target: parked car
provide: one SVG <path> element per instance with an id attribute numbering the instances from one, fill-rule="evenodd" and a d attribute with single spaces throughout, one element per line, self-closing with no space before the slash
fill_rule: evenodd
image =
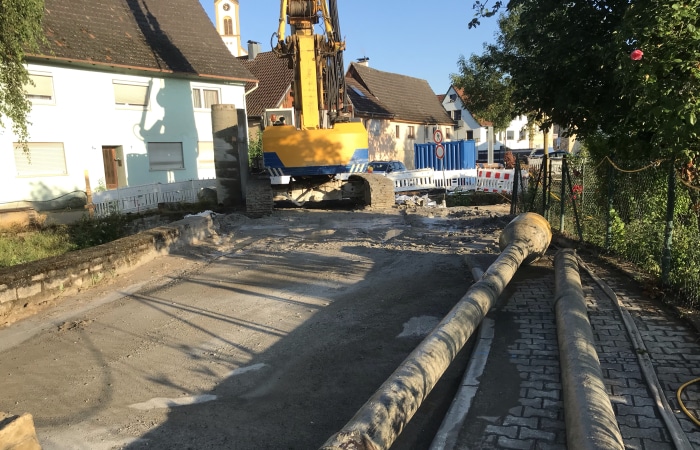
<path id="1" fill-rule="evenodd" d="M 533 149 L 527 158 L 527 161 L 533 160 L 542 159 L 544 155 L 544 149 Z M 550 159 L 561 160 L 564 155 L 568 155 L 569 153 L 565 151 L 561 150 L 555 151 L 550 150 L 548 154 Z"/>
<path id="2" fill-rule="evenodd" d="M 407 170 L 405 166 L 402 162 L 398 161 L 373 161 L 368 164 L 368 172 L 376 173 L 384 175 L 390 173 L 406 171 Z"/>
<path id="3" fill-rule="evenodd" d="M 564 155 L 569 155 L 569 153 L 565 151 L 562 150 L 558 151 L 550 152 L 549 155 L 550 158 L 558 159 L 562 159 Z"/>
<path id="4" fill-rule="evenodd" d="M 544 149 L 533 149 L 528 156 L 529 159 L 536 158 L 542 158 L 544 155 Z"/>

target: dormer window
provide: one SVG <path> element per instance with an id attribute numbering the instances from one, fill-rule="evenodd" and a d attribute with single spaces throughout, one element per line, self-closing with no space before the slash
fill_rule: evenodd
<path id="1" fill-rule="evenodd" d="M 457 98 L 457 94 L 450 94 L 449 98 L 449 102 L 452 103 L 456 102 Z"/>

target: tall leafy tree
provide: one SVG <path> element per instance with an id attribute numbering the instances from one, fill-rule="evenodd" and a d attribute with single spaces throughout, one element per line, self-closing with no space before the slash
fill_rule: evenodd
<path id="1" fill-rule="evenodd" d="M 611 54 L 610 43 L 625 10 L 618 11 L 618 3 L 626 3 L 626 0 L 563 2 L 556 0 L 514 0 L 509 5 L 510 24 L 507 28 L 501 27 L 501 37 L 498 50 L 501 68 L 513 78 L 514 96 L 519 109 L 535 112 L 536 118 L 546 126 L 556 123 L 575 132 L 580 136 L 606 129 L 612 117 L 619 113 L 619 104 L 616 100 L 616 81 L 613 73 L 617 61 Z"/>
<path id="2" fill-rule="evenodd" d="M 509 75 L 514 88 L 513 97 L 520 107 L 537 110 L 542 117 L 565 126 L 584 138 L 603 137 L 619 156 L 632 156 L 642 159 L 669 158 L 677 170 L 682 163 L 682 178 L 688 185 L 695 204 L 700 205 L 693 181 L 698 179 L 697 167 L 700 148 L 700 0 L 594 0 L 572 1 L 548 0 L 510 0 L 507 4 L 507 13 L 513 15 L 513 27 L 502 31 L 495 51 L 500 70 Z M 674 188 L 676 176 L 670 170 L 662 267 L 664 281 L 668 282 L 671 266 L 675 203 Z M 487 0 L 476 0 L 474 6 L 479 16 L 487 17 L 495 14 L 506 3 L 496 0 L 490 8 Z M 478 18 L 469 25 L 478 24 Z"/>
<path id="3" fill-rule="evenodd" d="M 667 149 L 683 147 L 688 155 L 697 154 L 699 111 L 698 90 L 700 86 L 698 80 L 700 44 L 698 16 L 700 8 L 700 0 L 603 0 L 574 2 L 555 0 L 517 0 L 489 2 L 477 0 L 474 5 L 478 16 L 469 26 L 477 25 L 479 17 L 487 17 L 505 9 L 506 17 L 501 19 L 499 36 L 496 45 L 487 49 L 488 56 L 502 73 L 510 77 L 513 103 L 517 111 L 534 111 L 543 124 L 556 123 L 567 128 L 582 138 L 600 136 L 617 143 L 615 151 L 644 157 L 655 156 Z M 636 61 L 629 58 L 635 48 L 643 51 L 643 59 Z"/>
<path id="4" fill-rule="evenodd" d="M 509 76 L 501 71 L 488 55 L 478 56 L 472 54 L 468 60 L 462 55 L 458 62 L 460 74 L 452 74 L 452 84 L 464 91 L 463 101 L 466 107 L 475 118 L 491 122 L 495 130 L 503 130 L 507 128 L 515 114 L 511 98 L 512 90 Z"/>
<path id="5" fill-rule="evenodd" d="M 696 158 L 700 150 L 700 0 L 637 0 L 627 9 L 621 29 L 616 40 L 617 47 L 621 50 L 618 55 L 618 76 L 624 101 L 629 107 L 625 120 L 621 124 L 619 137 L 641 135 L 662 153 L 669 153 L 686 161 Z"/>
<path id="6" fill-rule="evenodd" d="M 0 5 L 0 128 L 6 128 L 6 118 L 12 122 L 12 128 L 21 143 L 26 143 L 28 138 L 27 117 L 31 107 L 30 102 L 26 99 L 23 87 L 29 80 L 28 73 L 24 65 L 24 59 L 26 52 L 37 52 L 39 46 L 44 40 L 42 24 L 44 12 L 44 0 L 1 0 Z"/>

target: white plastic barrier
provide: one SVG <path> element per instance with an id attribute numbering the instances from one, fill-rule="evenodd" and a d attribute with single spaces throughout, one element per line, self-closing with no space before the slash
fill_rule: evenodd
<path id="1" fill-rule="evenodd" d="M 211 187 L 215 188 L 216 180 L 194 180 L 164 184 L 158 183 L 117 189 L 93 193 L 93 202 L 95 214 L 99 216 L 105 216 L 114 213 L 142 212 L 148 210 L 157 208 L 159 203 L 194 203 L 198 201 L 197 195 L 200 190 L 206 187 Z"/>
<path id="2" fill-rule="evenodd" d="M 446 188 L 447 192 L 477 191 L 512 194 L 514 169 L 472 169 L 445 171 L 441 172 L 428 168 L 388 174 L 386 176 L 394 181 L 395 192 L 404 192 Z M 528 172 L 524 170 L 521 173 L 523 184 L 520 189 L 526 188 L 527 184 Z"/>
<path id="3" fill-rule="evenodd" d="M 476 189 L 477 171 L 476 169 L 466 169 L 462 170 L 454 170 L 441 172 L 437 171 L 435 177 L 435 188 L 446 188 L 447 191 L 454 192 L 467 191 Z"/>
<path id="4" fill-rule="evenodd" d="M 511 194 L 513 189 L 514 173 L 514 169 L 477 169 L 477 183 L 476 190 L 478 191 L 498 193 L 506 193 Z M 523 186 L 526 186 L 527 175 L 527 171 L 521 171 L 523 182 Z M 522 185 L 520 189 L 523 189 Z"/>
<path id="5" fill-rule="evenodd" d="M 435 181 L 434 179 L 435 173 L 433 169 L 419 169 L 386 174 L 386 177 L 390 179 L 394 182 L 395 192 L 402 192 L 420 190 L 431 189 L 435 188 Z"/>

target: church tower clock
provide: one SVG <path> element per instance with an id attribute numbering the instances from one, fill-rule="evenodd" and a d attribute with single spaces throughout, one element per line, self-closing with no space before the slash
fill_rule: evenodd
<path id="1" fill-rule="evenodd" d="M 214 0 L 215 12 L 216 28 L 226 46 L 233 55 L 237 57 L 248 55 L 242 46 L 240 31 L 239 7 L 239 0 Z"/>

